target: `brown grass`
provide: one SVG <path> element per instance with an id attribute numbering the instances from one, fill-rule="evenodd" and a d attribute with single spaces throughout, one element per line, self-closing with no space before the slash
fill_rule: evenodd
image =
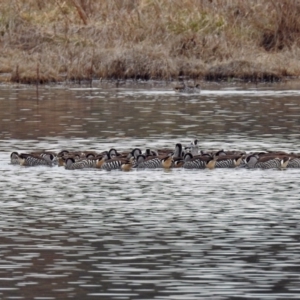
<path id="1" fill-rule="evenodd" d="M 87 0 L 2 0 L 0 8 L 0 45 L 2 54 L 0 58 L 0 81 L 8 81 L 25 83 L 71 81 L 79 81 L 95 79 L 152 79 L 171 80 L 183 76 L 196 79 L 217 80 L 231 80 L 236 78 L 257 81 L 275 81 L 287 76 L 300 76 L 299 48 L 300 44 L 300 2 L 296 0 L 254 0 L 250 1 L 230 0 L 111 0 L 107 1 Z"/>

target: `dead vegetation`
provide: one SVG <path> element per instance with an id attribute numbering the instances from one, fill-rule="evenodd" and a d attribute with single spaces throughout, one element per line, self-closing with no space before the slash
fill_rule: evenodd
<path id="1" fill-rule="evenodd" d="M 109 79 L 156 79 L 167 80 L 176 79 L 180 76 L 210 80 L 231 80 L 237 78 L 249 81 L 276 81 L 287 76 L 300 76 L 299 50 L 300 42 L 300 2 L 296 0 L 251 0 L 247 1 L 231 0 L 112 0 L 108 1 L 86 0 L 2 0 L 0 8 L 0 46 L 2 54 L 0 58 L 0 80 L 26 83 L 72 81 L 79 81 L 104 78 Z"/>

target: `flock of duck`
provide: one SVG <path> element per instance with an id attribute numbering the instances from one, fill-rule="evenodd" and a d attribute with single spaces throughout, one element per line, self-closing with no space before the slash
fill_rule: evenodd
<path id="1" fill-rule="evenodd" d="M 290 153 L 279 151 L 259 152 L 227 151 L 222 149 L 215 151 L 204 151 L 199 149 L 198 141 L 196 140 L 185 146 L 178 142 L 173 149 L 164 148 L 156 150 L 148 148 L 143 151 L 139 148 L 135 148 L 129 151 L 124 152 L 120 152 L 113 148 L 103 152 L 87 151 L 75 151 L 63 150 L 58 153 L 47 151 L 24 153 L 12 152 L 10 156 L 10 164 L 29 167 L 36 166 L 61 166 L 68 170 L 93 168 L 110 171 L 115 170 L 129 171 L 133 169 L 168 169 L 173 168 L 196 169 L 231 168 L 264 169 L 275 169 L 300 168 L 300 154 Z"/>

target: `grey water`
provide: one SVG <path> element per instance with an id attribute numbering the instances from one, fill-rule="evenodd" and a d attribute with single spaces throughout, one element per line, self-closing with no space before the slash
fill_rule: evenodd
<path id="1" fill-rule="evenodd" d="M 56 85 L 39 87 L 38 94 L 34 86 L 0 86 L 0 205 L 1 209 L 0 228 L 0 299 L 227 299 L 300 299 L 300 238 L 299 229 L 300 195 L 299 180 L 300 170 L 288 169 L 284 171 L 270 170 L 223 169 L 207 170 L 135 170 L 128 172 L 92 170 L 66 170 L 61 167 L 38 167 L 26 168 L 9 164 L 9 158 L 11 151 L 26 152 L 37 150 L 107 150 L 112 147 L 124 152 L 136 147 L 171 148 L 178 142 L 188 145 L 193 139 L 198 139 L 201 150 L 231 149 L 247 151 L 272 150 L 299 152 L 300 120 L 300 86 L 291 82 L 273 85 L 204 84 L 200 94 L 180 95 L 173 92 L 171 83 L 129 83 L 117 87 L 112 83 L 95 82 L 92 86 Z"/>

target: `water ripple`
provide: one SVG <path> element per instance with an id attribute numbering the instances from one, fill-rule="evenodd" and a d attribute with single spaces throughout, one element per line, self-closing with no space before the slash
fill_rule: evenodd
<path id="1" fill-rule="evenodd" d="M 229 299 L 238 298 L 269 299 L 273 298 L 296 299 L 299 292 L 299 268 L 300 255 L 297 213 L 300 209 L 298 198 L 298 170 L 288 170 L 284 172 L 255 170 L 216 170 L 210 171 L 174 170 L 170 172 L 142 170 L 128 173 L 92 171 L 86 172 L 66 171 L 60 168 L 24 168 L 8 165 L 9 152 L 2 152 L 0 156 L 4 176 L 0 186 L 3 196 L 1 200 L 2 212 L 0 238 L 0 271 L 4 284 L 0 291 L 2 297 L 30 297 L 31 293 L 39 293 L 39 298 L 66 298 L 147 299 L 155 297 L 159 299 Z M 40 289 L 47 282 L 48 289 Z"/>
<path id="2" fill-rule="evenodd" d="M 121 151 L 139 147 L 144 149 L 146 145 L 155 149 L 173 146 L 178 142 L 186 144 L 198 137 L 201 149 L 276 150 L 299 152 L 299 91 L 293 88 L 277 89 L 272 87 L 256 88 L 204 88 L 201 95 L 176 96 L 168 85 L 152 88 L 133 88 L 107 89 L 103 87 L 67 89 L 63 88 L 41 89 L 43 100 L 36 102 L 34 89 L 1 88 L 0 115 L 1 132 L 0 137 L 0 162 L 2 177 L 0 183 L 1 203 L 0 236 L 0 299 L 227 299 L 299 299 L 300 241 L 298 216 L 300 211 L 299 196 L 299 169 L 289 169 L 285 171 L 235 169 L 150 171 L 114 172 L 77 170 L 71 171 L 56 167 L 24 168 L 8 164 L 11 151 L 25 152 L 40 149 L 59 151 L 63 149 L 87 149 L 101 151 L 114 147 Z"/>

